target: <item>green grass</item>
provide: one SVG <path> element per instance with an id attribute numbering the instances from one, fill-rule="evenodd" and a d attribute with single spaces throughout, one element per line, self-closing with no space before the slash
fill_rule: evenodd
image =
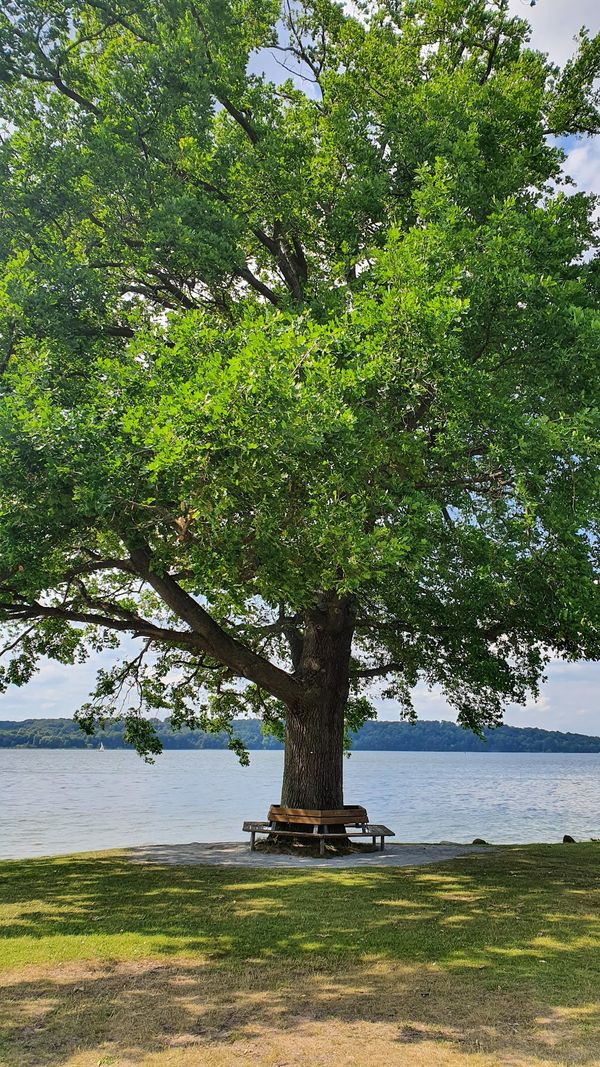
<path id="1" fill-rule="evenodd" d="M 88 959 L 124 959 L 178 955 L 235 961 L 264 958 L 299 959 L 317 956 L 321 959 L 364 956 L 415 962 L 433 961 L 445 967 L 460 968 L 486 965 L 494 976 L 536 976 L 545 981 L 540 962 L 552 963 L 553 982 L 560 975 L 600 976 L 600 846 L 588 845 L 522 847 L 485 852 L 443 865 L 409 869 L 372 868 L 305 871 L 133 865 L 120 855 L 91 855 L 0 863 L 0 968 Z"/>
<path id="2" fill-rule="evenodd" d="M 198 968 L 233 987 L 241 975 L 256 974 L 262 989 L 277 988 L 293 974 L 348 976 L 359 982 L 361 973 L 394 974 L 435 975 L 469 1000 L 510 995 L 541 1011 L 577 1016 L 577 1040 L 569 1028 L 569 1042 L 592 1040 L 591 1008 L 600 1001 L 600 845 L 532 846 L 491 850 L 442 865 L 408 869 L 376 868 L 307 871 L 133 865 L 118 853 L 0 863 L 0 964 L 13 988 L 26 981 L 33 964 L 46 970 L 49 982 L 57 965 L 160 961 L 163 965 Z M 595 1062 L 589 1058 L 564 1062 Z"/>

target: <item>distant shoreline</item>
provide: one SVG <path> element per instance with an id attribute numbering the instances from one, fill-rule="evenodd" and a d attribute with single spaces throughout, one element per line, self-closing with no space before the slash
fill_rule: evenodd
<path id="1" fill-rule="evenodd" d="M 367 722 L 352 738 L 352 751 L 473 752 L 569 753 L 573 754 L 600 753 L 600 737 L 528 727 L 502 726 L 484 731 L 485 741 L 450 722 L 423 720 L 414 723 L 380 720 Z M 0 748 L 31 749 L 99 749 L 101 744 L 105 750 L 131 749 L 123 740 L 123 725 L 117 722 L 109 722 L 106 728 L 88 738 L 71 718 L 31 719 L 20 721 L 0 721 Z M 220 750 L 228 748 L 228 736 L 223 733 L 184 730 L 171 731 L 168 721 L 154 720 L 155 727 L 165 750 Z M 250 751 L 282 749 L 282 743 L 271 735 L 263 735 L 259 721 L 247 719 L 234 722 L 234 732 Z"/>

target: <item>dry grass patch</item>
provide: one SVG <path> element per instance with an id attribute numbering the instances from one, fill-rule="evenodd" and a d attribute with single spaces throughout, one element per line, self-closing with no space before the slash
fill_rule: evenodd
<path id="1" fill-rule="evenodd" d="M 432 965 L 410 966 L 381 961 L 336 971 L 319 966 L 286 967 L 279 963 L 256 964 L 234 969 L 190 960 L 174 960 L 162 964 L 151 961 L 97 965 L 65 964 L 57 970 L 31 968 L 25 973 L 6 972 L 0 984 L 5 1067 L 98 1067 L 104 1065 L 147 1067 L 225 1067 L 284 1067 L 330 1065 L 354 1067 L 398 1065 L 464 1067 L 491 1067 L 500 1063 L 530 1067 L 565 1064 L 598 1064 L 597 1004 L 562 1010 L 541 1003 L 531 990 L 496 990 L 492 996 L 478 972 L 459 977 Z"/>

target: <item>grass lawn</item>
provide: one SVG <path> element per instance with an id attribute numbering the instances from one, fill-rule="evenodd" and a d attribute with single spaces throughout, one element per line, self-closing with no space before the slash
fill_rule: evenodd
<path id="1" fill-rule="evenodd" d="M 133 865 L 117 853 L 0 863 L 0 1063 L 12 1067 L 130 1067 L 225 1067 L 295 1067 L 299 1065 L 489 1067 L 493 1065 L 600 1064 L 600 845 L 506 847 L 431 867 L 299 871 Z"/>

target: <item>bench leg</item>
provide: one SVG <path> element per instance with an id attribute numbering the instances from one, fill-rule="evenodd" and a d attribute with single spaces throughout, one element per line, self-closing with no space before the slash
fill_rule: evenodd
<path id="1" fill-rule="evenodd" d="M 325 852 L 325 838 L 321 836 L 320 841 L 320 856 L 324 856 Z"/>
<path id="2" fill-rule="evenodd" d="M 383 835 L 381 836 L 380 847 L 380 851 L 384 851 L 384 844 L 385 840 Z"/>
<path id="3" fill-rule="evenodd" d="M 255 851 L 255 831 L 251 831 L 251 851 Z"/>

